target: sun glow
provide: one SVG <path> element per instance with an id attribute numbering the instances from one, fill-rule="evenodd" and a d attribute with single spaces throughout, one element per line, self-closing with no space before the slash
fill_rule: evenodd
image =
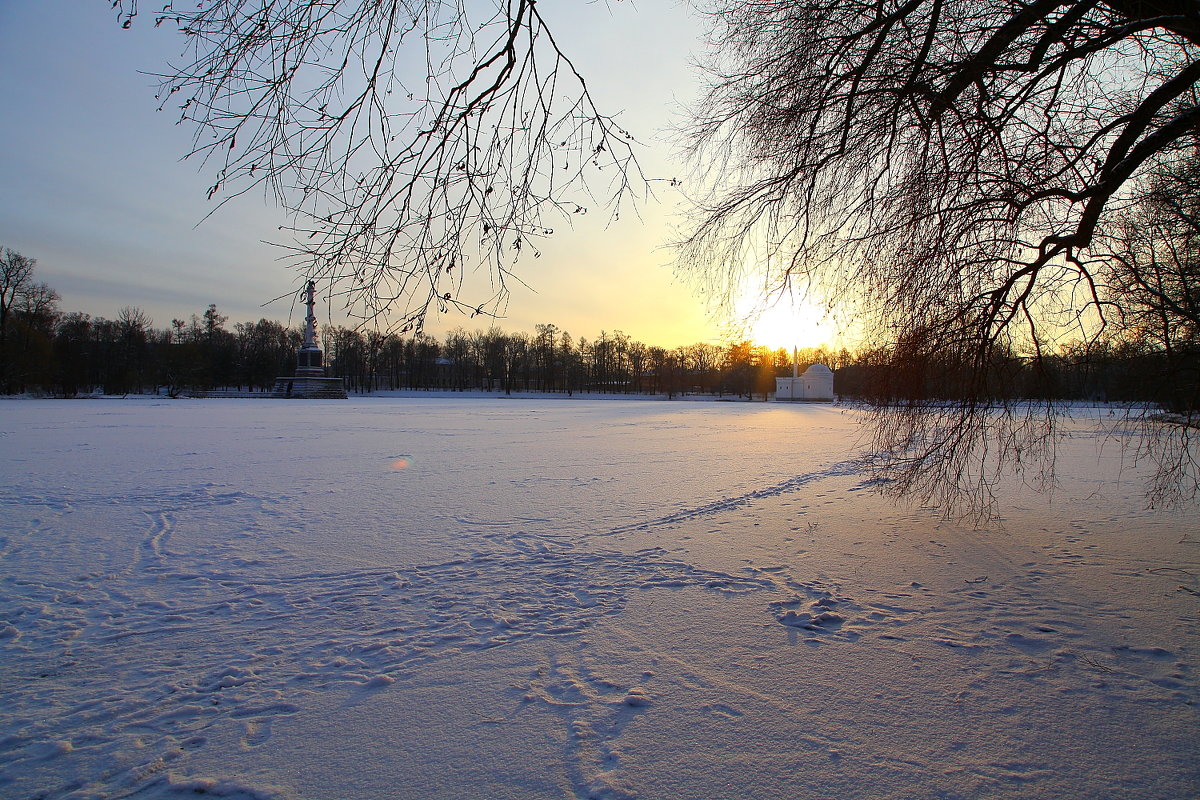
<path id="1" fill-rule="evenodd" d="M 783 298 L 775 304 L 757 313 L 751 311 L 745 312 L 747 336 L 756 344 L 764 345 L 773 349 L 809 348 L 832 344 L 836 338 L 835 328 L 825 309 L 807 300 Z"/>

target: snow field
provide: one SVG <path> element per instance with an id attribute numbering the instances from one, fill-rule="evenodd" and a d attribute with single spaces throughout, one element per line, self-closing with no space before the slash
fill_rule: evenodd
<path id="1" fill-rule="evenodd" d="M 1191 511 L 1142 511 L 1138 482 L 1086 414 L 1063 447 L 1062 484 L 1051 504 L 1015 483 L 1004 491 L 1004 527 L 978 531 L 877 497 L 854 454 L 855 412 L 837 407 L 761 404 L 406 398 L 341 401 L 0 401 L 0 753 L 0 797 L 408 798 L 1185 797 L 1200 795 L 1196 662 L 1200 530 Z"/>

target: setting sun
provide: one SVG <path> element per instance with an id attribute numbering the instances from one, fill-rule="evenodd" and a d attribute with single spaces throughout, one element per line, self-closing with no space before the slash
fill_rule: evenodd
<path id="1" fill-rule="evenodd" d="M 748 337 L 758 344 L 775 349 L 808 348 L 831 344 L 837 336 L 834 326 L 824 308 L 806 300 L 784 298 L 774 305 L 759 312 L 748 310 L 743 312 Z"/>

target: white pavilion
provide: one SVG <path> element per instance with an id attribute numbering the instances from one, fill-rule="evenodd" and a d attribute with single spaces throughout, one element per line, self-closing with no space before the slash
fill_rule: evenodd
<path id="1" fill-rule="evenodd" d="M 812 364 L 802 375 L 798 375 L 798 366 L 794 361 L 793 368 L 793 376 L 776 378 L 776 400 L 795 401 L 832 401 L 834 397 L 833 382 L 834 378 L 833 371 L 824 364 Z"/>

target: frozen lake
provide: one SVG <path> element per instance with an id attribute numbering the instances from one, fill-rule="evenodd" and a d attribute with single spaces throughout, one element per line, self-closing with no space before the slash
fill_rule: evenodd
<path id="1" fill-rule="evenodd" d="M 1200 794 L 1200 727 L 1196 708 L 1200 533 L 1194 510 L 1145 512 L 1140 482 L 1110 438 L 1084 418 L 1073 429 L 1058 464 L 1063 479 L 1051 502 L 1015 484 L 1002 490 L 1003 527 L 982 531 L 877 497 L 855 457 L 857 412 L 835 406 L 596 399 L 374 398 L 327 402 L 220 400 L 0 401 L 0 797 L 23 798 L 519 798 L 1188 797 Z"/>

